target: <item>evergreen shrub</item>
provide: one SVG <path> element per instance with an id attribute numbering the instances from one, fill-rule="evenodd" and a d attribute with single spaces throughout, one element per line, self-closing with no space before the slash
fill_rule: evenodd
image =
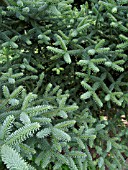
<path id="1" fill-rule="evenodd" d="M 128 157 L 128 131 L 127 127 L 128 111 L 128 10 L 128 0 L 108 0 L 100 1 L 96 0 L 73 2 L 73 0 L 0 0 L 0 11 L 0 169 L 21 170 L 63 170 L 67 169 L 74 170 L 122 170 L 126 165 L 125 159 Z"/>

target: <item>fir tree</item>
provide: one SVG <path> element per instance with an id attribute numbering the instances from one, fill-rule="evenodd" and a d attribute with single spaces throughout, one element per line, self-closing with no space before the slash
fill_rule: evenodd
<path id="1" fill-rule="evenodd" d="M 50 168 L 54 170 L 62 170 L 66 167 L 72 170 L 81 170 L 85 169 L 90 170 L 104 170 L 107 168 L 111 170 L 116 169 L 120 170 L 126 165 L 125 160 L 128 155 L 127 141 L 128 135 L 128 131 L 126 126 L 122 120 L 122 115 L 127 121 L 128 87 L 128 58 L 127 54 L 128 40 L 128 25 L 127 21 L 128 11 L 128 0 L 112 0 L 98 1 L 96 0 L 76 3 L 71 0 L 7 0 L 1 1 L 0 8 L 0 154 L 0 167 L 3 168 L 5 164 L 8 169 L 25 170 L 41 170 Z"/>

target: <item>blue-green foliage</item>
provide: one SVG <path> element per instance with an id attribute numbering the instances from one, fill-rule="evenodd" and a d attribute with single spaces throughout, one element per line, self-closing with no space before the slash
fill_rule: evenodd
<path id="1" fill-rule="evenodd" d="M 97 1 L 97 0 L 82 2 L 81 7 L 71 0 L 3 0 L 0 6 L 0 153 L 0 167 L 4 169 L 4 163 L 9 170 L 44 170 L 48 169 L 55 170 L 104 170 L 107 168 L 111 170 L 122 170 L 126 165 L 125 160 L 128 156 L 128 148 L 127 144 L 128 138 L 128 130 L 126 126 L 128 113 L 128 28 L 128 0 L 113 0 Z"/>

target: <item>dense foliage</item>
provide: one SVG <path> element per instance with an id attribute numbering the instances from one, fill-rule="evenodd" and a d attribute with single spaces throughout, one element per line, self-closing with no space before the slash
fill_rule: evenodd
<path id="1" fill-rule="evenodd" d="M 1 1 L 0 12 L 0 110 L 0 170 L 7 168 L 11 170 L 44 170 L 48 169 L 57 170 L 65 169 L 76 170 L 122 170 L 126 165 L 125 160 L 128 156 L 128 131 L 127 127 L 128 105 L 128 27 L 128 0 L 109 0 L 101 1 L 95 0 L 74 2 L 71 0 L 8 0 Z"/>

